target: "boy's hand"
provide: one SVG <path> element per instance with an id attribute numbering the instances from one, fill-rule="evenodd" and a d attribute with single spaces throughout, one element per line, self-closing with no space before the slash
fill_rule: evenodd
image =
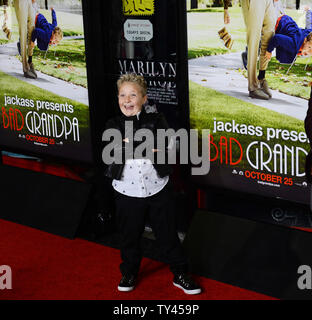
<path id="1" fill-rule="evenodd" d="M 123 139 L 124 142 L 129 143 L 129 138 L 124 138 L 126 139 Z"/>
<path id="2" fill-rule="evenodd" d="M 35 46 L 35 44 L 32 40 L 30 43 L 31 48 L 34 48 Z"/>
<path id="3" fill-rule="evenodd" d="M 271 60 L 272 57 L 272 53 L 267 51 L 266 50 L 265 56 L 267 60 Z"/>
<path id="4" fill-rule="evenodd" d="M 229 24 L 230 22 L 230 16 L 228 10 L 229 9 L 224 9 L 224 24 Z"/>

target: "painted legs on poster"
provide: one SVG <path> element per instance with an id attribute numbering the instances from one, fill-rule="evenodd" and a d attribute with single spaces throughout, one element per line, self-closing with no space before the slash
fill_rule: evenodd
<path id="1" fill-rule="evenodd" d="M 28 57 L 31 57 L 33 54 L 33 49 L 31 45 L 31 36 L 33 31 L 35 27 L 35 11 L 32 5 L 32 0 L 14 0 L 15 11 L 19 27 L 20 46 L 24 76 L 31 78 L 36 78 L 36 75 L 31 71 L 31 67 L 28 61 Z"/>
<path id="2" fill-rule="evenodd" d="M 270 40 L 273 35 L 276 21 L 276 16 L 272 0 L 241 0 L 242 9 L 247 33 L 248 57 L 248 63 L 247 67 L 248 71 L 248 88 L 249 92 L 253 92 L 259 89 L 259 81 L 257 77 L 257 63 L 259 48 L 259 44 L 261 39 L 260 58 L 260 70 L 266 70 L 268 65 L 269 61 L 265 56 L 266 49 Z"/>

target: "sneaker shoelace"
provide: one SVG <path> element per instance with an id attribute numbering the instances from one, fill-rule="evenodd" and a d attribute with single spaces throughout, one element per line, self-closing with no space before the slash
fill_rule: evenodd
<path id="1" fill-rule="evenodd" d="M 188 275 L 181 275 L 180 274 L 179 279 L 182 283 L 184 286 L 188 288 L 189 287 L 194 286 L 194 283 L 193 282 Z"/>
<path id="2" fill-rule="evenodd" d="M 133 276 L 129 277 L 125 276 L 122 276 L 122 278 L 121 282 L 128 283 L 128 284 L 132 284 L 134 281 L 134 277 Z"/>

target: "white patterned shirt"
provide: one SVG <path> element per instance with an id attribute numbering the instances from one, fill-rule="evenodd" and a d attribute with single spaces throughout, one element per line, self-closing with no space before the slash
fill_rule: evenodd
<path id="1" fill-rule="evenodd" d="M 125 195 L 133 197 L 143 198 L 151 196 L 157 193 L 163 189 L 169 180 L 169 175 L 163 178 L 159 177 L 150 159 L 127 159 L 124 168 L 122 175 L 121 180 L 114 179 L 112 183 L 113 188 L 118 192 Z"/>

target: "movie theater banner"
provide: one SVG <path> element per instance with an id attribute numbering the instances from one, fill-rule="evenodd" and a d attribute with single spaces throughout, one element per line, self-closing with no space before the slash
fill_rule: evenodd
<path id="1" fill-rule="evenodd" d="M 310 203 L 310 188 L 305 179 L 305 160 L 310 148 L 304 125 L 304 120 L 307 112 L 312 69 L 307 59 L 299 57 L 293 66 L 282 64 L 275 58 L 275 51 L 266 72 L 266 79 L 272 91 L 272 99 L 266 100 L 249 98 L 247 74 L 243 58 L 247 57 L 246 46 L 246 29 L 241 9 L 238 5 L 229 8 L 230 24 L 224 25 L 223 8 L 199 8 L 195 10 L 188 10 L 187 16 L 188 24 L 188 53 L 190 109 L 190 118 L 191 128 L 202 129 L 210 129 L 210 154 L 211 168 L 208 175 L 193 178 L 202 185 L 214 186 L 303 203 Z M 294 10 L 286 11 L 300 27 L 304 28 L 304 13 Z"/>
<path id="2" fill-rule="evenodd" d="M 1 113 L 0 122 L 0 146 L 27 153 L 57 157 L 85 162 L 91 162 L 91 150 L 90 127 L 87 77 L 83 21 L 81 1 L 72 1 L 71 4 L 57 0 L 51 0 L 47 9 L 44 1 L 36 1 L 31 8 L 31 13 L 36 16 L 35 29 L 43 33 L 42 26 L 38 21 L 47 20 L 51 29 L 47 36 L 51 36 L 50 42 L 45 49 L 42 43 L 43 39 L 40 34 L 34 43 L 32 61 L 38 78 L 24 76 L 21 54 L 25 54 L 28 60 L 28 52 L 24 53 L 20 50 L 21 36 L 18 31 L 19 22 L 16 17 L 14 3 L 10 8 L 10 18 L 7 24 L 12 33 L 10 39 L 3 32 L 0 36 L 0 109 Z M 58 26 L 62 30 L 63 38 L 57 43 L 52 43 L 52 30 Z"/>
<path id="3" fill-rule="evenodd" d="M 104 61 L 111 61 L 107 65 L 105 76 L 108 80 L 109 86 L 115 90 L 116 82 L 121 75 L 128 73 L 133 73 L 141 75 L 146 79 L 148 87 L 147 94 L 148 100 L 145 106 L 147 112 L 163 112 L 170 126 L 178 128 L 185 125 L 188 120 L 186 116 L 181 117 L 181 112 L 187 113 L 187 99 L 181 98 L 181 92 L 186 92 L 185 87 L 187 72 L 187 62 L 180 59 L 181 55 L 186 55 L 186 43 L 183 43 L 183 53 L 181 47 L 180 39 L 185 37 L 186 17 L 185 3 L 177 0 L 133 1 L 118 0 L 109 2 L 105 7 L 106 12 L 110 12 L 109 16 L 103 23 L 106 31 L 104 39 L 105 47 L 109 46 L 110 50 L 103 50 Z M 110 102 L 115 101 L 115 95 Z M 181 72 L 183 66 L 185 71 Z M 178 91 L 180 86 L 182 90 Z"/>

